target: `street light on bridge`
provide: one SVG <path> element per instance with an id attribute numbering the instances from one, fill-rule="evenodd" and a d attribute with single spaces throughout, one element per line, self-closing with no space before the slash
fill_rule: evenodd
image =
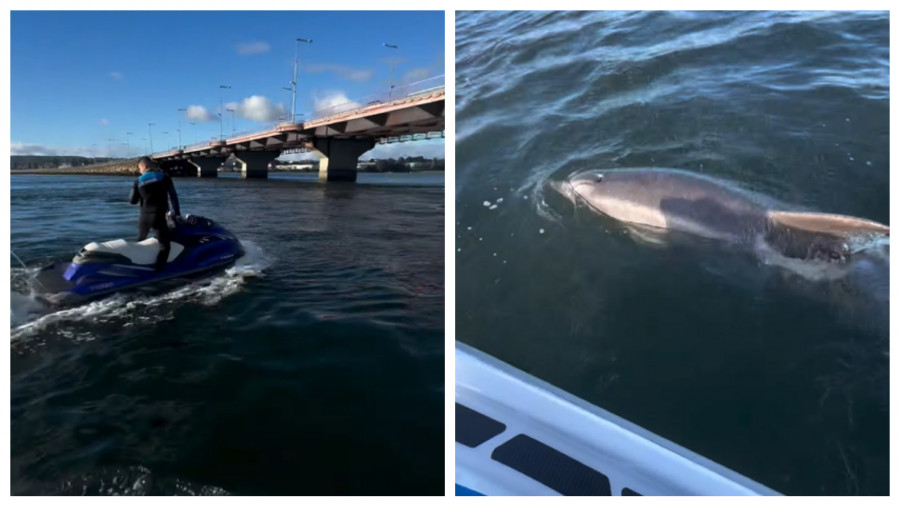
<path id="1" fill-rule="evenodd" d="M 134 135 L 133 134 L 132 132 L 126 132 L 126 141 L 128 157 L 130 158 L 132 155 L 131 156 L 130 143 L 130 135 Z"/>
<path id="2" fill-rule="evenodd" d="M 293 93 L 294 89 L 291 87 L 282 87 L 282 89 L 287 91 Z M 285 118 L 287 117 L 287 113 L 282 117 L 286 117 Z M 293 122 L 293 120 L 290 121 Z"/>
<path id="3" fill-rule="evenodd" d="M 149 140 L 150 146 L 150 151 L 151 155 L 153 151 L 152 142 L 152 126 L 156 125 L 154 124 L 156 123 L 148 123 Z"/>
<path id="4" fill-rule="evenodd" d="M 218 113 L 219 118 L 220 122 L 220 136 L 219 140 L 223 140 L 224 136 L 223 135 L 222 127 L 223 105 L 222 91 L 220 90 L 227 89 L 231 89 L 231 85 L 219 85 L 220 93 L 220 105 Z"/>
<path id="5" fill-rule="evenodd" d="M 389 101 L 392 97 L 392 93 L 394 86 L 394 73 L 397 60 L 393 58 L 391 60 L 390 88 L 389 86 Z M 383 43 L 383 46 L 390 49 L 399 50 L 398 46 L 393 44 Z"/>
<path id="6" fill-rule="evenodd" d="M 313 43 L 312 39 L 296 38 L 295 55 L 295 59 L 293 73 L 293 78 L 291 82 L 292 88 L 292 98 L 291 119 L 291 123 L 295 122 L 296 112 L 295 113 L 296 105 L 296 96 L 298 73 L 299 49 L 300 42 L 309 43 Z"/>

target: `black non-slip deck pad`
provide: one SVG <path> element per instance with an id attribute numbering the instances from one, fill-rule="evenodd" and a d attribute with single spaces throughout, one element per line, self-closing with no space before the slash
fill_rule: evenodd
<path id="1" fill-rule="evenodd" d="M 455 437 L 457 442 L 469 447 L 474 448 L 504 431 L 506 428 L 505 424 L 491 418 L 456 402 L 455 411 Z"/>
<path id="2" fill-rule="evenodd" d="M 564 495 L 596 496 L 611 495 L 610 483 L 607 477 L 576 460 L 526 435 L 520 434 L 496 448 L 492 454 L 493 459 L 514 469 Z"/>

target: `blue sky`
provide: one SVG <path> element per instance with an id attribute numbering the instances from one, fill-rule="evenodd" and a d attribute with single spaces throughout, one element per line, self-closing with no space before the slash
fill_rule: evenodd
<path id="1" fill-rule="evenodd" d="M 148 150 L 151 136 L 154 150 L 177 145 L 179 118 L 183 145 L 219 136 L 218 108 L 234 108 L 234 127 L 237 132 L 262 129 L 291 110 L 291 93 L 281 88 L 290 86 L 297 38 L 313 39 L 312 44 L 300 43 L 296 112 L 308 114 L 319 108 L 389 90 L 392 60 L 395 64 L 395 85 L 444 74 L 444 12 L 331 12 L 273 11 L 258 12 L 222 11 L 140 12 L 11 12 L 11 130 L 12 154 L 66 154 L 126 156 L 130 144 L 131 155 Z M 365 156 L 442 156 L 444 144 L 439 140 L 401 143 L 378 147 Z M 232 113 L 226 110 L 222 127 L 226 135 L 232 131 Z M 385 48 L 384 43 L 396 45 L 398 49 Z"/>

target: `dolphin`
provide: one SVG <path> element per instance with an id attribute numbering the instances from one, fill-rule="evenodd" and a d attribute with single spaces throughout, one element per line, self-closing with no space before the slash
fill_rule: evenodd
<path id="1" fill-rule="evenodd" d="M 671 233 L 680 233 L 749 248 L 767 264 L 780 266 L 811 280 L 835 280 L 851 274 L 857 257 L 869 255 L 867 261 L 859 265 L 867 271 L 871 271 L 873 262 L 888 266 L 889 227 L 867 219 L 834 214 L 789 210 L 781 203 L 728 182 L 697 173 L 674 169 L 641 168 L 635 169 L 590 170 L 573 174 L 564 183 L 552 185 L 574 202 L 584 202 L 590 209 L 626 225 L 636 238 L 659 244 Z"/>

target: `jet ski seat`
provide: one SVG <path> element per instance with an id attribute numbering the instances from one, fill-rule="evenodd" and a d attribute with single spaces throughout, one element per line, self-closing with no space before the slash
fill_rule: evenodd
<path id="1" fill-rule="evenodd" d="M 157 256 L 160 250 L 160 245 L 156 238 L 152 237 L 139 242 L 129 242 L 124 239 L 120 239 L 104 242 L 93 242 L 86 245 L 83 249 L 85 253 L 105 253 L 121 255 L 131 260 L 132 263 L 140 265 L 151 265 L 155 264 Z M 167 262 L 170 262 L 174 259 L 184 250 L 184 246 L 175 242 L 171 242 L 170 250 Z"/>

